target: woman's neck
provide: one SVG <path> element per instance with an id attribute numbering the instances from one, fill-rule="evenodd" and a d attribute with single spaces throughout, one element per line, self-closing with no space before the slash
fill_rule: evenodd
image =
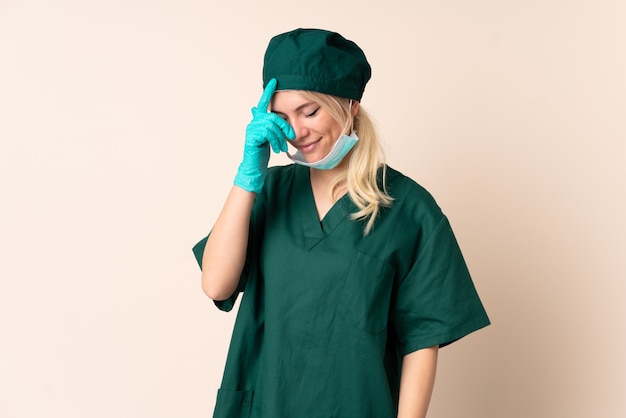
<path id="1" fill-rule="evenodd" d="M 310 169 L 310 180 L 314 198 L 319 218 L 321 220 L 339 198 L 345 194 L 347 190 L 345 183 L 335 187 L 334 193 L 331 194 L 332 180 L 346 170 L 346 166 L 343 164 L 331 170 L 326 170 Z"/>

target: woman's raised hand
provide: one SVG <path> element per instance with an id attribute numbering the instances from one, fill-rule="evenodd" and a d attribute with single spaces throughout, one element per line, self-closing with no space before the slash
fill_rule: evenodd
<path id="1" fill-rule="evenodd" d="M 276 79 L 271 79 L 264 90 L 257 107 L 252 108 L 252 121 L 247 125 L 243 159 L 239 167 L 238 172 L 234 180 L 234 184 L 248 191 L 258 193 L 262 188 L 267 170 L 270 154 L 270 146 L 275 153 L 287 152 L 287 145 L 286 138 L 295 139 L 295 133 L 289 123 L 276 114 L 269 111 L 270 102 L 276 88 Z"/>

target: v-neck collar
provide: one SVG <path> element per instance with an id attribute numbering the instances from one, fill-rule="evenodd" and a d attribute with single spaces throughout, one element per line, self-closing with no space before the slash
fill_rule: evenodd
<path id="1" fill-rule="evenodd" d="M 302 231 L 306 248 L 310 249 L 333 232 L 344 220 L 348 219 L 350 215 L 355 209 L 354 205 L 347 193 L 337 200 L 320 222 L 310 180 L 310 168 L 297 165 L 295 167 L 295 179 L 294 186 L 297 192 L 292 194 L 293 202 L 293 206 L 298 212 L 302 227 Z"/>

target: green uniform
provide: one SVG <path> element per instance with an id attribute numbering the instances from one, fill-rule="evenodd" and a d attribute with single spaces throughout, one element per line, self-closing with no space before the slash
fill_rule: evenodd
<path id="1" fill-rule="evenodd" d="M 270 168 L 262 193 L 257 195 L 252 212 L 247 260 L 238 290 L 229 300 L 215 302 L 220 309 L 230 311 L 239 293 L 244 292 L 233 334 L 225 370 L 214 413 L 214 418 L 391 418 L 396 416 L 402 356 L 417 350 L 436 345 L 446 345 L 489 324 L 448 221 L 429 193 L 414 181 L 387 167 L 387 190 L 394 199 L 393 206 L 382 210 L 369 235 L 363 236 L 364 222 L 351 220 L 350 215 L 358 210 L 347 194 L 337 201 L 320 223 L 310 185 L 309 168 L 296 165 Z M 206 238 L 193 248 L 200 264 Z"/>

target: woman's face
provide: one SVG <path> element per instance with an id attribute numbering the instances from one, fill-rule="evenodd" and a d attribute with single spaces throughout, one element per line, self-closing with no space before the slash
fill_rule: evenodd
<path id="1" fill-rule="evenodd" d="M 307 162 L 314 162 L 322 159 L 328 154 L 342 133 L 342 126 L 318 103 L 306 98 L 296 91 L 278 91 L 273 96 L 271 104 L 271 111 L 277 114 L 288 122 L 294 130 L 296 135 L 295 139 L 287 141 L 302 153 Z"/>

